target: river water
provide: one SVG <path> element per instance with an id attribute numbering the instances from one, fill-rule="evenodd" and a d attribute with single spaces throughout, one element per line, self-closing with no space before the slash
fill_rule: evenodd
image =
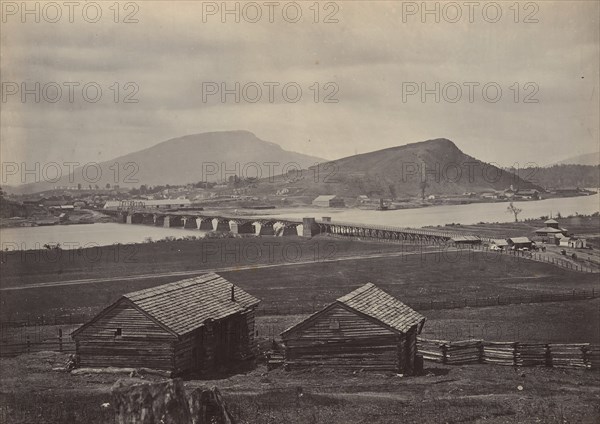
<path id="1" fill-rule="evenodd" d="M 43 249 L 45 244 L 55 245 L 59 243 L 62 249 L 68 249 L 92 247 L 116 244 L 140 243 L 151 239 L 155 241 L 170 237 L 180 238 L 186 236 L 203 236 L 207 231 L 178 228 L 168 228 L 143 225 L 130 225 L 114 223 L 94 223 L 96 224 L 62 225 L 31 227 L 7 228 L 0 229 L 0 242 L 3 251 L 7 250 L 20 250 Z"/>
<path id="2" fill-rule="evenodd" d="M 60 243 L 62 249 L 108 245 L 118 243 L 123 244 L 145 242 L 148 238 L 159 240 L 167 237 L 202 236 L 206 232 L 192 229 L 154 227 L 143 225 L 131 225 L 111 223 L 96 223 L 98 224 L 45 226 L 35 227 L 7 228 L 0 229 L 0 243 L 3 250 L 19 250 L 39 249 L 48 243 L 53 244 Z M 425 208 L 384 211 L 349 209 L 309 208 L 282 210 L 273 210 L 274 213 L 263 213 L 259 216 L 297 219 L 305 217 L 317 217 L 329 216 L 335 221 L 417 228 L 432 225 L 442 225 L 450 223 L 459 223 L 464 225 L 475 224 L 479 222 L 511 222 L 515 218 L 506 211 L 508 203 L 481 203 L 477 204 L 427 207 Z M 522 211 L 519 215 L 519 219 L 534 218 L 550 215 L 556 216 L 559 212 L 564 216 L 571 215 L 576 213 L 588 215 L 600 211 L 599 194 L 589 196 L 549 199 L 537 201 L 514 202 Z"/>
<path id="3" fill-rule="evenodd" d="M 463 225 L 475 224 L 481 222 L 514 222 L 514 216 L 507 212 L 508 201 L 497 203 L 477 203 L 465 205 L 449 205 L 420 208 L 383 211 L 351 209 L 315 208 L 290 209 L 285 211 L 274 211 L 268 216 L 284 218 L 322 217 L 326 216 L 331 217 L 333 221 L 339 221 L 368 224 L 418 228 L 419 227 L 459 223 Z M 599 194 L 595 195 L 565 198 L 557 198 L 534 201 L 512 202 L 523 211 L 518 215 L 519 219 L 535 218 L 551 215 L 555 217 L 559 213 L 563 216 L 578 214 L 587 215 L 600 211 Z"/>

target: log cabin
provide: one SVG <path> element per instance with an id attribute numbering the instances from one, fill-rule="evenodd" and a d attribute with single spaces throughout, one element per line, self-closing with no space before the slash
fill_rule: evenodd
<path id="1" fill-rule="evenodd" d="M 75 340 L 77 360 L 80 367 L 104 367 L 149 368 L 170 371 L 173 376 L 191 373 L 201 374 L 223 369 L 253 359 L 256 348 L 254 333 L 254 311 L 260 301 L 215 273 L 204 275 L 126 294 L 102 311 L 91 320 L 73 332 L 71 337 Z"/>
<path id="2" fill-rule="evenodd" d="M 420 372 L 420 363 L 417 359 L 417 335 L 421 333 L 425 321 L 424 317 L 370 282 L 342 297 L 281 334 L 283 342 L 286 368 L 316 367 L 321 366 L 334 368 L 391 371 L 406 375 L 411 375 Z"/>

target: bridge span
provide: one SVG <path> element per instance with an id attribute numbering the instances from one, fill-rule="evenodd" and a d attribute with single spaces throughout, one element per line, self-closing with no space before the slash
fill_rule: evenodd
<path id="1" fill-rule="evenodd" d="M 288 219 L 260 216 L 228 216 L 220 214 L 211 214 L 205 211 L 181 211 L 128 210 L 115 212 L 120 222 L 130 224 L 137 224 L 167 227 L 177 227 L 210 231 L 227 231 L 237 234 L 247 234 L 279 236 L 297 235 L 306 237 L 310 237 L 320 234 L 330 234 L 341 237 L 391 241 L 402 241 L 426 244 L 446 244 L 458 237 L 464 237 L 464 233 L 460 233 L 431 229 L 419 229 L 363 224 L 337 221 L 333 221 L 329 218 L 318 219 L 310 217 L 302 219 Z"/>

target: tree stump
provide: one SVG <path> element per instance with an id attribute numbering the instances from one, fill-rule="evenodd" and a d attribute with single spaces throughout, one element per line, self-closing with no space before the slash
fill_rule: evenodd
<path id="1" fill-rule="evenodd" d="M 135 384 L 129 385 L 120 380 L 115 383 L 112 390 L 115 421 L 118 424 L 236 424 L 227 409 L 219 391 L 215 386 L 211 389 L 197 389 L 187 396 L 181 379 L 174 379 L 163 382 Z"/>

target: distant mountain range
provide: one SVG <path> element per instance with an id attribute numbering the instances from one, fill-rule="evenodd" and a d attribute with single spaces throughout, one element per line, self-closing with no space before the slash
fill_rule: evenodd
<path id="1" fill-rule="evenodd" d="M 107 184 L 123 187 L 138 187 L 142 184 L 151 185 L 178 185 L 202 181 L 219 182 L 234 175 L 266 177 L 281 173 L 287 163 L 290 168 L 307 168 L 324 160 L 319 158 L 285 150 L 276 144 L 259 139 L 253 133 L 246 131 L 225 131 L 189 135 L 164 141 L 152 147 L 100 163 L 101 178 L 95 182 L 97 173 L 95 168 L 91 167 L 84 173 L 82 168 L 76 168 L 72 175 L 65 175 L 56 182 L 36 182 L 14 187 L 7 187 L 7 191 L 18 193 L 32 193 L 49 190 L 63 186 L 75 187 L 79 184 L 84 188 L 97 185 L 101 188 L 105 188 Z"/>
<path id="2" fill-rule="evenodd" d="M 512 187 L 516 189 L 540 189 L 540 187 L 514 174 L 478 160 L 464 153 L 449 139 L 434 139 L 348 157 L 324 163 L 303 172 L 302 178 L 281 177 L 275 182 L 280 190 L 285 186 L 291 194 L 302 195 L 335 194 L 347 197 L 366 195 L 370 197 L 387 197 L 396 198 L 443 194 L 454 194 L 461 195 L 465 193 L 500 190 Z"/>
<path id="3" fill-rule="evenodd" d="M 142 185 L 179 185 L 201 181 L 223 182 L 236 175 L 243 180 L 249 177 L 261 177 L 250 191 L 257 194 L 271 194 L 288 187 L 297 195 L 337 194 L 343 196 L 365 195 L 397 198 L 441 194 L 457 194 L 505 189 L 511 186 L 523 189 L 540 187 L 514 174 L 478 160 L 464 153 L 451 141 L 443 138 L 414 143 L 330 161 L 285 150 L 276 144 L 262 140 L 246 130 L 195 134 L 167 140 L 152 147 L 101 163 L 102 175 L 98 182 L 86 179 L 81 169 L 75 169 L 73 175 L 65 175 L 58 182 L 38 182 L 10 188 L 10 192 L 25 193 L 40 192 L 63 186 L 87 188 L 91 185 L 103 188 L 117 184 L 121 187 L 138 187 Z M 95 169 L 89 169 L 87 175 L 96 176 Z M 281 175 L 286 169 L 290 172 L 286 176 Z"/>
<path id="4" fill-rule="evenodd" d="M 547 166 L 560 165 L 583 165 L 596 166 L 600 165 L 600 151 L 598 152 L 578 155 L 553 163 Z"/>

